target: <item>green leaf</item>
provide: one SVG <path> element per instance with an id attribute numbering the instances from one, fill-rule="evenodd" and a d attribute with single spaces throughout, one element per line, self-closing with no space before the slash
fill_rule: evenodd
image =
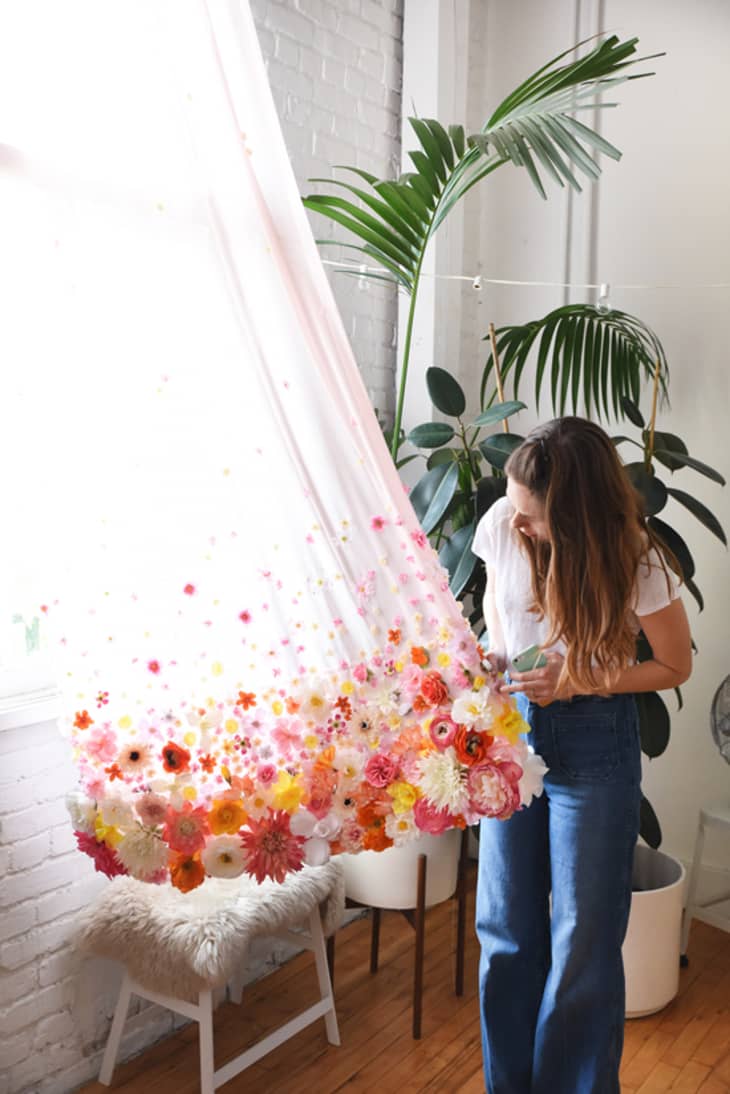
<path id="1" fill-rule="evenodd" d="M 407 434 L 407 440 L 416 447 L 435 449 L 447 444 L 453 439 L 455 432 L 452 426 L 447 423 L 431 422 L 416 426 Z"/>
<path id="2" fill-rule="evenodd" d="M 520 401 L 507 401 L 496 404 L 483 412 L 476 418 L 472 424 L 478 427 L 492 425 L 513 415 L 526 408 L 526 404 Z"/>
<path id="3" fill-rule="evenodd" d="M 420 454 L 412 454 L 397 460 L 395 465 L 398 470 L 414 460 L 420 458 Z"/>
<path id="4" fill-rule="evenodd" d="M 624 413 L 629 420 L 636 426 L 643 429 L 645 425 L 644 419 L 638 406 L 630 399 L 626 396 L 621 397 L 621 406 Z"/>
<path id="5" fill-rule="evenodd" d="M 426 382 L 430 398 L 433 404 L 440 412 L 449 416 L 458 417 L 462 415 L 466 407 L 466 397 L 460 384 L 448 371 L 437 367 L 429 367 L 426 371 Z"/>
<path id="6" fill-rule="evenodd" d="M 441 549 L 439 553 L 439 560 L 449 574 L 449 585 L 454 596 L 458 597 L 469 580 L 477 563 L 471 549 L 476 523 L 472 521 L 454 533 Z"/>
<path id="7" fill-rule="evenodd" d="M 655 516 L 651 516 L 647 522 L 650 527 L 666 545 L 675 556 L 680 565 L 685 583 L 689 581 L 694 575 L 695 570 L 694 561 L 687 545 L 680 535 L 670 526 Z"/>
<path id="8" fill-rule="evenodd" d="M 684 442 L 677 436 L 670 433 L 655 431 L 653 443 L 654 447 L 653 456 L 672 471 L 676 471 L 683 466 L 674 456 L 675 451 L 681 455 L 688 455 L 688 451 Z M 644 431 L 643 436 L 644 443 L 648 446 L 649 436 L 649 431 Z M 657 448 L 662 454 L 658 453 Z"/>
<path id="9" fill-rule="evenodd" d="M 669 742 L 670 730 L 670 720 L 667 708 L 660 696 L 655 692 L 637 693 L 635 697 L 639 715 L 639 726 L 642 751 L 650 758 L 656 758 L 664 752 Z"/>
<path id="10" fill-rule="evenodd" d="M 490 436 L 481 441 L 478 447 L 491 466 L 502 471 L 511 453 L 523 442 L 524 438 L 516 434 L 497 433 Z"/>
<path id="11" fill-rule="evenodd" d="M 711 467 L 692 457 L 675 451 L 671 452 L 664 450 L 655 449 L 654 455 L 658 458 L 664 457 L 671 458 L 682 466 L 687 466 L 692 468 L 712 480 L 724 486 L 727 482 L 722 475 Z"/>
<path id="12" fill-rule="evenodd" d="M 704 599 L 700 590 L 696 585 L 692 579 L 685 579 L 684 585 L 694 598 L 697 603 L 700 613 L 704 608 Z"/>
<path id="13" fill-rule="evenodd" d="M 727 539 L 723 529 L 718 520 L 706 506 L 691 495 L 679 489 L 667 487 L 667 493 L 687 509 L 711 532 L 727 547 Z"/>
<path id="14" fill-rule="evenodd" d="M 480 519 L 489 508 L 498 500 L 505 495 L 506 487 L 507 483 L 505 477 L 497 478 L 490 475 L 479 480 L 477 484 L 476 500 L 477 518 Z"/>
<path id="15" fill-rule="evenodd" d="M 624 465 L 627 473 L 634 487 L 641 495 L 644 505 L 644 512 L 646 516 L 653 516 L 662 510 L 666 503 L 667 497 L 667 488 L 658 478 L 647 471 L 643 463 L 637 462 Z"/>
<path id="16" fill-rule="evenodd" d="M 640 822 L 639 831 L 640 835 L 649 846 L 654 849 L 658 849 L 662 841 L 662 834 L 660 825 L 653 807 L 642 793 L 640 805 Z"/>
<path id="17" fill-rule="evenodd" d="M 453 462 L 458 459 L 459 453 L 459 449 L 445 448 L 434 450 L 427 459 L 427 470 L 437 466 Z"/>
<path id="18" fill-rule="evenodd" d="M 442 464 L 426 472 L 414 487 L 410 494 L 410 500 L 423 529 L 428 534 L 435 528 L 450 503 L 458 485 L 459 469 L 456 463 Z"/>

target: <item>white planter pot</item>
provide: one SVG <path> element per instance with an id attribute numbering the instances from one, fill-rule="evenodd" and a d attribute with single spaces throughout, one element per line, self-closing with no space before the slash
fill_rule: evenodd
<path id="1" fill-rule="evenodd" d="M 401 847 L 393 847 L 381 852 L 365 851 L 355 854 L 344 854 L 339 857 L 344 866 L 346 893 L 349 898 L 369 907 L 388 909 L 411 909 L 417 905 L 417 892 L 418 857 L 422 854 L 427 855 L 426 890 L 426 908 L 452 897 L 456 888 L 461 837 L 462 833 L 457 829 L 452 829 L 439 836 L 424 835 Z"/>
<path id="2" fill-rule="evenodd" d="M 661 852 L 639 845 L 635 850 L 632 901 L 627 933 L 622 950 L 626 980 L 626 1014 L 630 1019 L 658 1012 L 675 997 L 679 988 L 680 943 L 685 870 L 680 862 Z"/>

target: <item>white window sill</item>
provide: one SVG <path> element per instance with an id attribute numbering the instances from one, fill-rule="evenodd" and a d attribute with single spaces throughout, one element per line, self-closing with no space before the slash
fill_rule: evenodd
<path id="1" fill-rule="evenodd" d="M 48 686 L 8 697 L 0 702 L 0 732 L 30 726 L 57 719 L 61 712 L 61 693 L 55 686 Z"/>

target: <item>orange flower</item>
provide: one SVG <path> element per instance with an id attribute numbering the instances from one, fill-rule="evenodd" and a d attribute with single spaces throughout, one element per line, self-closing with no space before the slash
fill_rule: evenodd
<path id="1" fill-rule="evenodd" d="M 201 755 L 199 757 L 200 766 L 208 773 L 212 773 L 215 769 L 216 761 L 215 757 L 209 754 Z"/>
<path id="2" fill-rule="evenodd" d="M 85 709 L 81 712 L 77 712 L 75 717 L 74 726 L 79 729 L 86 730 L 94 721 Z"/>
<path id="3" fill-rule="evenodd" d="M 181 853 L 170 856 L 170 873 L 172 884 L 181 891 L 186 893 L 201 885 L 205 877 L 205 871 L 199 856 Z"/>
<path id="4" fill-rule="evenodd" d="M 182 748 L 170 740 L 163 748 L 162 752 L 163 766 L 166 771 L 171 772 L 182 772 L 188 769 L 190 760 L 190 752 Z"/>
<path id="5" fill-rule="evenodd" d="M 412 751 L 418 753 L 426 751 L 432 751 L 435 747 L 433 741 L 425 736 L 420 726 L 412 726 L 400 732 L 391 748 L 391 752 L 395 755 L 401 755 L 407 752 Z"/>
<path id="6" fill-rule="evenodd" d="M 250 693 L 242 691 L 239 691 L 238 700 L 238 705 L 242 706 L 245 711 L 256 704 L 256 697 L 255 693 Z"/>
<path id="7" fill-rule="evenodd" d="M 429 661 L 429 657 L 427 651 L 422 647 L 411 647 L 411 662 L 421 667 L 425 667 Z"/>
<path id="8" fill-rule="evenodd" d="M 396 645 L 400 644 L 402 637 L 400 629 L 395 628 L 388 631 L 388 639 L 392 644 Z"/>
<path id="9" fill-rule="evenodd" d="M 236 834 L 248 818 L 240 800 L 232 799 L 218 799 L 213 801 L 208 817 L 209 825 L 212 833 L 216 835 L 227 834 Z"/>
<path id="10" fill-rule="evenodd" d="M 490 734 L 473 730 L 464 726 L 459 726 L 456 731 L 454 739 L 454 746 L 457 757 L 461 763 L 471 765 L 483 762 L 493 742 L 493 738 Z"/>
<path id="11" fill-rule="evenodd" d="M 351 704 L 348 698 L 344 696 L 340 696 L 335 701 L 334 706 L 342 712 L 343 716 L 347 719 L 351 717 L 353 712 Z"/>
<path id="12" fill-rule="evenodd" d="M 433 707 L 438 707 L 444 705 L 448 700 L 449 696 L 448 689 L 439 672 L 435 671 L 430 671 L 424 675 L 421 684 L 421 693 L 428 706 Z"/>
<path id="13" fill-rule="evenodd" d="M 392 845 L 393 841 L 387 835 L 385 827 L 385 818 L 381 811 L 383 807 L 380 801 L 367 801 L 357 809 L 357 820 L 364 830 L 362 845 L 364 849 L 379 851 L 385 850 Z"/>
<path id="14" fill-rule="evenodd" d="M 422 695 L 418 694 L 415 698 L 412 705 L 412 708 L 415 713 L 423 713 L 429 709 L 428 705 L 424 699 Z"/>
<path id="15" fill-rule="evenodd" d="M 293 699 L 294 698 L 288 697 L 285 702 L 286 708 L 288 714 L 293 715 L 299 711 L 300 707 L 300 703 Z"/>
<path id="16" fill-rule="evenodd" d="M 123 773 L 118 764 L 114 763 L 104 769 L 109 778 L 110 783 L 116 779 L 123 780 Z"/>

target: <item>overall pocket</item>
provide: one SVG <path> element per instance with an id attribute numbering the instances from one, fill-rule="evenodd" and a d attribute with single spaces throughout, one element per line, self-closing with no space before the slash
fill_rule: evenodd
<path id="1" fill-rule="evenodd" d="M 591 715 L 566 713 L 554 716 L 551 721 L 555 763 L 556 768 L 566 775 L 576 780 L 601 781 L 609 779 L 619 766 L 620 761 L 618 736 L 615 713 L 596 713 Z"/>

